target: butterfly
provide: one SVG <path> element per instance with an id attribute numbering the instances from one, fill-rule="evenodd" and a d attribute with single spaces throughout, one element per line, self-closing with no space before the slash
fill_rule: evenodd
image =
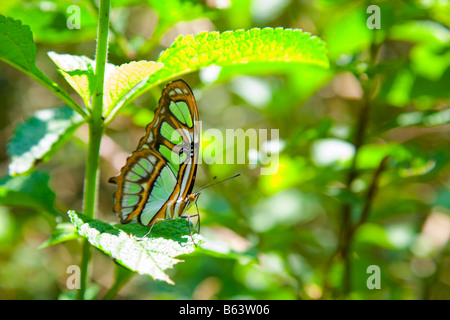
<path id="1" fill-rule="evenodd" d="M 149 234 L 154 224 L 166 220 L 178 218 L 187 218 L 190 224 L 189 217 L 198 216 L 198 206 L 196 215 L 186 216 L 182 214 L 191 207 L 194 202 L 197 206 L 198 192 L 192 193 L 196 177 L 197 165 L 199 153 L 199 138 L 200 134 L 199 117 L 196 102 L 191 89 L 183 80 L 176 80 L 167 85 L 163 91 L 153 121 L 146 126 L 146 134 L 142 137 L 136 150 L 127 158 L 125 166 L 121 170 L 118 176 L 110 178 L 109 182 L 117 184 L 113 209 L 123 224 L 135 220 L 142 225 L 150 228 Z"/>

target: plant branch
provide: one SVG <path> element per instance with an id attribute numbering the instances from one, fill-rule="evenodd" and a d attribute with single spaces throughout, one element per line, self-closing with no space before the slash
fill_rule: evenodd
<path id="1" fill-rule="evenodd" d="M 96 200 L 97 178 L 100 144 L 103 131 L 103 121 L 102 117 L 103 109 L 103 93 L 105 68 L 107 60 L 108 38 L 108 31 L 110 7 L 110 0 L 102 0 L 100 4 L 97 42 L 96 57 L 95 82 L 95 87 L 92 105 L 92 112 L 89 124 L 89 140 L 84 197 L 84 214 L 90 218 L 94 217 Z"/>
<path id="2" fill-rule="evenodd" d="M 380 46 L 375 40 L 376 33 L 374 31 L 372 42 L 369 51 L 369 66 L 367 72 L 360 75 L 360 79 L 363 90 L 363 101 L 362 108 L 359 115 L 354 137 L 355 152 L 352 160 L 347 178 L 345 191 L 349 194 L 352 194 L 351 186 L 358 175 L 357 164 L 359 152 L 364 143 L 366 130 L 370 119 L 370 113 L 372 105 L 373 96 L 376 90 L 375 68 L 377 61 L 377 56 Z M 349 253 L 351 246 L 354 232 L 360 225 L 366 221 L 370 210 L 375 190 L 370 189 L 366 199 L 363 211 L 356 226 L 352 226 L 351 215 L 352 210 L 351 203 L 347 201 L 342 207 L 341 216 L 342 216 L 341 227 L 337 249 L 326 264 L 324 272 L 327 273 L 334 259 L 338 258 L 342 260 L 344 265 L 344 271 L 342 287 L 343 294 L 346 295 L 351 291 L 351 261 Z M 384 158 L 380 165 L 381 169 L 377 170 L 372 183 L 376 183 L 379 175 L 384 168 L 386 160 Z M 325 276 L 324 287 L 324 291 L 328 291 L 329 285 L 326 274 Z"/>
<path id="3" fill-rule="evenodd" d="M 372 180 L 368 190 L 364 206 L 361 212 L 361 214 L 358 220 L 351 230 L 351 233 L 354 234 L 357 229 L 364 223 L 368 220 L 368 218 L 373 202 L 376 193 L 378 188 L 378 182 L 381 174 L 385 169 L 389 160 L 389 156 L 385 156 L 380 163 L 376 171 L 375 172 Z"/>
<path id="4" fill-rule="evenodd" d="M 85 179 L 83 208 L 84 214 L 90 218 L 94 218 L 96 208 L 98 184 L 98 173 L 99 155 L 101 139 L 103 132 L 103 122 L 102 118 L 103 106 L 103 92 L 105 68 L 107 60 L 108 38 L 108 32 L 110 8 L 110 0 L 102 0 L 100 4 L 98 26 L 96 57 L 95 82 L 95 87 L 93 99 L 92 113 L 88 122 L 89 126 L 89 138 Z M 83 246 L 81 266 L 81 287 L 78 293 L 78 299 L 83 299 L 87 287 L 88 269 L 89 262 L 91 255 L 91 249 L 87 240 L 83 240 Z"/>
<path id="5" fill-rule="evenodd" d="M 351 285 L 351 263 L 349 255 L 349 249 L 351 244 L 352 230 L 351 213 L 352 209 L 349 200 L 342 206 L 342 220 L 338 246 L 336 255 L 342 258 L 344 265 L 343 290 L 344 294 L 350 293 Z M 369 114 L 371 102 L 366 91 L 364 98 L 364 103 L 359 116 L 358 125 L 355 134 L 355 140 L 354 144 L 355 148 L 355 153 L 352 161 L 346 183 L 346 192 L 351 195 L 351 186 L 358 174 L 357 169 L 357 164 L 359 152 L 364 140 L 364 133 L 369 120 Z"/>
<path id="6" fill-rule="evenodd" d="M 114 283 L 106 293 L 102 299 L 105 300 L 112 300 L 118 293 L 123 286 L 131 279 L 134 274 L 133 272 L 117 264 L 116 263 L 116 268 L 115 279 Z"/>

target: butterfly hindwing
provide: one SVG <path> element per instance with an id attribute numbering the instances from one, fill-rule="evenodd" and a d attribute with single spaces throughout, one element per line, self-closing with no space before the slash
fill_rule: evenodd
<path id="1" fill-rule="evenodd" d="M 199 138 L 198 113 L 195 100 L 191 90 L 187 84 L 180 79 L 171 83 L 164 89 L 153 121 L 147 126 L 145 136 L 141 138 L 138 147 L 132 154 L 118 176 L 109 180 L 118 185 L 115 194 L 114 210 L 122 223 L 127 223 L 136 217 L 138 222 L 146 226 L 150 226 L 158 220 L 179 217 L 183 211 L 185 204 L 182 200 L 186 198 L 192 190 L 195 179 L 199 147 Z"/>

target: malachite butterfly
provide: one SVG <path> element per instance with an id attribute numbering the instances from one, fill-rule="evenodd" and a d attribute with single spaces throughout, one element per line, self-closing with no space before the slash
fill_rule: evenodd
<path id="1" fill-rule="evenodd" d="M 117 185 L 113 210 L 118 216 L 121 223 L 127 223 L 134 220 L 145 226 L 153 227 L 154 224 L 164 220 L 179 218 L 188 218 L 199 215 L 183 216 L 184 212 L 198 200 L 199 192 L 191 193 L 195 182 L 199 150 L 199 140 L 200 132 L 198 111 L 194 96 L 189 86 L 182 80 L 177 80 L 167 85 L 163 91 L 153 120 L 146 128 L 146 134 L 142 137 L 136 150 L 128 157 L 125 165 L 118 176 L 112 178 L 108 181 Z"/>

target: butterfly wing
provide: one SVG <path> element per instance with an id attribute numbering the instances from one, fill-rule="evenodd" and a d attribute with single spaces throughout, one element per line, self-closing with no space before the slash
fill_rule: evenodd
<path id="1" fill-rule="evenodd" d="M 195 99 L 189 86 L 183 80 L 178 80 L 171 83 L 163 90 L 154 119 L 147 127 L 145 136 L 141 138 L 138 147 L 127 160 L 119 175 L 109 180 L 118 185 L 115 194 L 114 212 L 118 215 L 121 222 L 126 224 L 136 217 L 139 223 L 147 226 L 151 225 L 158 219 L 174 218 L 180 216 L 184 208 L 184 202 L 179 200 L 184 199 L 191 193 L 195 180 L 198 158 L 200 129 L 198 125 L 199 118 Z"/>

